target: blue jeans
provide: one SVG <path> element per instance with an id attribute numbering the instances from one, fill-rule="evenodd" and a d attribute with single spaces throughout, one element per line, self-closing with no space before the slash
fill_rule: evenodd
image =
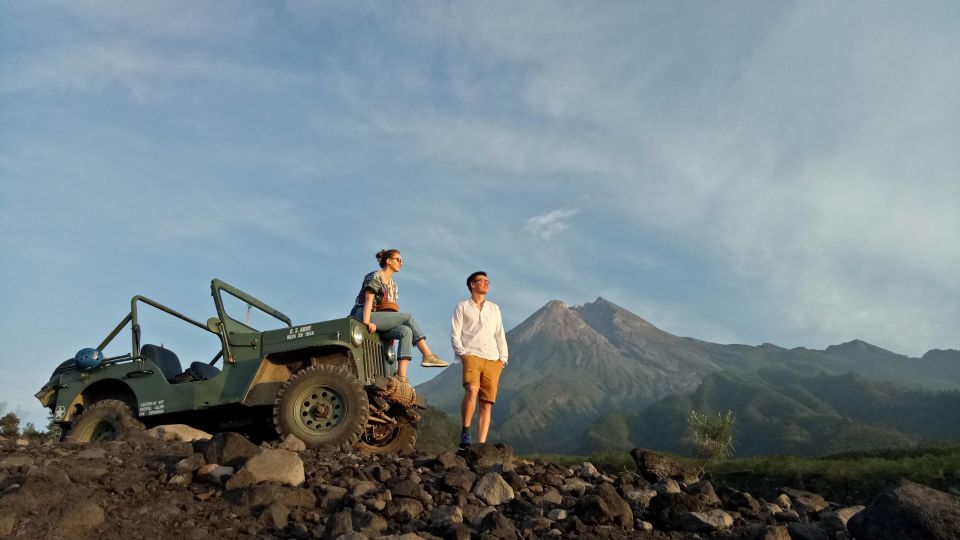
<path id="1" fill-rule="evenodd" d="M 398 359 L 410 359 L 413 345 L 426 338 L 412 315 L 408 313 L 384 312 L 372 312 L 370 321 L 377 327 L 377 331 L 381 338 L 386 340 L 395 339 L 399 340 Z"/>

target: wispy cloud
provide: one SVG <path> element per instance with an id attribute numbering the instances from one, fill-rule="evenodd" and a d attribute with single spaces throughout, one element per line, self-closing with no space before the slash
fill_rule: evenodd
<path id="1" fill-rule="evenodd" d="M 574 216 L 580 213 L 580 209 L 566 210 L 557 209 L 544 214 L 539 215 L 529 218 L 523 228 L 524 231 L 547 240 L 568 228 L 570 219 Z"/>

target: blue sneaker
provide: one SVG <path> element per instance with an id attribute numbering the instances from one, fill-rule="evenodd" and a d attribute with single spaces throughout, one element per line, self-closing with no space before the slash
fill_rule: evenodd
<path id="1" fill-rule="evenodd" d="M 459 446 L 462 448 L 468 447 L 472 442 L 471 435 L 469 431 L 461 433 L 460 442 Z"/>

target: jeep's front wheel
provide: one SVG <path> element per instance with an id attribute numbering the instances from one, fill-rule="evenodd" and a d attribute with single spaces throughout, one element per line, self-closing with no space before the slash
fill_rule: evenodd
<path id="1" fill-rule="evenodd" d="M 77 442 L 82 443 L 111 441 L 121 439 L 128 433 L 145 429 L 143 424 L 134 418 L 128 405 L 122 401 L 109 399 L 99 401 L 89 406 L 73 424 L 63 440 L 67 442 Z"/>
<path id="2" fill-rule="evenodd" d="M 273 412 L 274 423 L 281 438 L 291 434 L 302 440 L 308 448 L 335 447 L 346 450 L 355 444 L 363 433 L 366 425 L 369 406 L 367 396 L 360 381 L 350 373 L 342 368 L 330 365 L 318 365 L 305 368 L 293 375 L 281 388 L 276 399 Z"/>

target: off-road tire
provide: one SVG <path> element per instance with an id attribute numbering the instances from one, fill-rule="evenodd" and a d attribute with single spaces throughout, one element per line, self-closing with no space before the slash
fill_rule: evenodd
<path id="1" fill-rule="evenodd" d="M 352 374 L 341 367 L 330 365 L 316 365 L 307 367 L 297 372 L 281 387 L 274 404 L 273 417 L 276 429 L 281 438 L 291 434 L 302 440 L 308 448 L 333 447 L 346 450 L 352 447 L 362 435 L 366 426 L 369 407 L 367 395 L 360 381 Z"/>
<path id="2" fill-rule="evenodd" d="M 128 405 L 121 400 L 105 399 L 94 403 L 85 409 L 83 413 L 73 422 L 71 427 L 64 437 L 63 441 L 80 443 L 95 442 L 103 442 L 123 439 L 128 433 L 144 430 L 144 425 L 134 417 Z"/>
<path id="3" fill-rule="evenodd" d="M 386 435 L 379 439 L 369 433 L 374 428 L 370 428 L 365 432 L 356 445 L 357 450 L 369 454 L 399 454 L 405 452 L 409 452 L 413 450 L 417 439 L 417 426 L 405 420 L 400 420 Z"/>

